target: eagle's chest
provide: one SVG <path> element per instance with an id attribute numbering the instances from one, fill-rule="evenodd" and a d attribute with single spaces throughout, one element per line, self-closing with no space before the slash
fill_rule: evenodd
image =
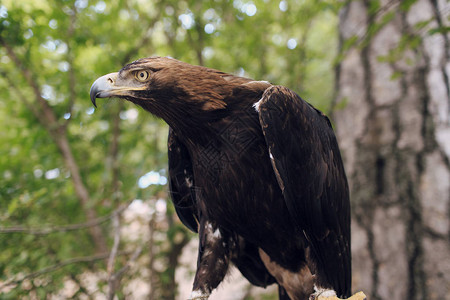
<path id="1" fill-rule="evenodd" d="M 201 210 L 212 219 L 223 226 L 239 227 L 239 233 L 245 235 L 244 231 L 255 232 L 251 227 L 271 218 L 270 214 L 279 212 L 279 216 L 283 215 L 284 205 L 283 198 L 271 165 L 268 150 L 260 127 L 251 126 L 244 120 L 238 120 L 223 128 L 216 137 L 204 145 L 197 148 L 192 158 L 196 188 L 197 201 Z"/>
<path id="2" fill-rule="evenodd" d="M 257 161 L 268 157 L 263 134 L 256 115 L 244 112 L 237 114 L 231 118 L 224 120 L 213 127 L 212 133 L 207 140 L 206 143 L 196 144 L 192 150 L 193 168 L 206 181 L 214 180 L 219 181 L 225 176 L 230 180 L 229 176 L 236 176 L 243 175 L 242 172 L 238 175 L 236 172 L 241 164 L 245 165 L 246 169 L 244 172 L 250 170 L 254 161 Z"/>

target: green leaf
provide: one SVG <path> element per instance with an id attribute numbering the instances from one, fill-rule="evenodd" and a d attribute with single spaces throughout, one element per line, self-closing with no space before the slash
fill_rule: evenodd
<path id="1" fill-rule="evenodd" d="M 409 11 L 410 7 L 418 1 L 416 0 L 402 0 L 400 3 L 400 9 L 404 11 Z"/>
<path id="2" fill-rule="evenodd" d="M 443 26 L 435 28 L 429 30 L 428 33 L 430 35 L 439 34 L 437 33 L 445 35 L 449 33 L 450 31 L 450 26 Z"/>

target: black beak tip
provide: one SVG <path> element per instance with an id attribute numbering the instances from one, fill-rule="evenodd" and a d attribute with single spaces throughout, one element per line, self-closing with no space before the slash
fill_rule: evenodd
<path id="1" fill-rule="evenodd" d="M 96 104 L 96 100 L 97 96 L 99 93 L 99 92 L 96 87 L 95 84 L 91 87 L 90 92 L 90 97 L 91 101 L 95 108 L 97 108 Z"/>

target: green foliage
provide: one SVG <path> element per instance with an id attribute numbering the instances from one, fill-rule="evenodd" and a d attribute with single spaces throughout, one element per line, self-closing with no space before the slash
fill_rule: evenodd
<path id="1" fill-rule="evenodd" d="M 145 1 L 22 0 L 18 1 L 6 0 L 0 3 L 0 127 L 0 222 L 2 227 L 36 227 L 82 223 L 87 221 L 86 211 L 92 208 L 98 217 L 109 214 L 121 204 L 135 198 L 146 199 L 167 198 L 166 186 L 152 185 L 144 189 L 137 186 L 138 179 L 151 170 L 160 172 L 166 168 L 166 140 L 168 129 L 164 123 L 131 104 L 112 100 L 99 101 L 99 109 L 94 110 L 89 100 L 89 87 L 98 76 L 118 70 L 127 62 L 150 55 L 170 56 L 194 64 L 199 64 L 233 73 L 288 86 L 323 110 L 332 98 L 333 77 L 332 66 L 337 47 L 336 34 L 337 21 L 336 14 L 340 6 L 336 1 L 285 1 L 243 0 L 187 1 L 163 0 Z M 95 244 L 89 228 L 74 231 L 37 235 L 22 233 L 0 233 L 0 283 L 59 263 L 74 257 L 92 256 L 95 252 Z M 103 263 L 72 264 L 21 283 L 7 293 L 0 290 L 0 298 L 16 299 L 34 292 L 41 299 L 58 291 L 68 276 L 74 280 L 83 272 L 104 269 Z M 83 206 L 73 180 L 74 176 L 67 157 L 61 150 L 61 142 L 66 138 L 83 182 L 89 194 L 89 203 Z M 160 254 L 168 258 L 174 245 L 180 244 L 179 235 L 188 236 L 187 231 L 175 222 L 167 228 L 168 243 Z M 111 223 L 103 223 L 102 229 L 110 248 L 112 244 Z M 50 122 L 39 99 L 44 101 L 56 119 L 54 124 Z M 163 283 L 170 282 L 173 270 L 159 274 Z M 173 207 L 167 209 L 173 216 Z"/>
<path id="2" fill-rule="evenodd" d="M 428 33 L 431 35 L 436 34 L 442 34 L 444 35 L 449 33 L 450 31 L 450 26 L 442 26 L 440 27 L 435 28 L 431 29 L 430 29 Z"/>
<path id="3" fill-rule="evenodd" d="M 400 4 L 400 9 L 407 12 L 413 4 L 417 2 L 417 0 L 403 0 Z"/>

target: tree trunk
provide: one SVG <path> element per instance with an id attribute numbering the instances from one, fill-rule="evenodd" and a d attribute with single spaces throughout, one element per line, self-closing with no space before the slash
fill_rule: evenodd
<path id="1" fill-rule="evenodd" d="M 350 2 L 341 10 L 339 27 L 342 55 L 342 59 L 336 70 L 336 96 L 333 115 L 351 189 L 352 213 L 353 290 L 363 290 L 371 300 L 387 299 L 449 299 L 450 265 L 449 244 L 450 184 L 450 83 L 449 36 L 443 31 L 429 30 L 448 26 L 450 5 L 444 0 L 392 1 L 374 1 L 364 0 Z M 350 41 L 356 42 L 350 47 Z"/>

